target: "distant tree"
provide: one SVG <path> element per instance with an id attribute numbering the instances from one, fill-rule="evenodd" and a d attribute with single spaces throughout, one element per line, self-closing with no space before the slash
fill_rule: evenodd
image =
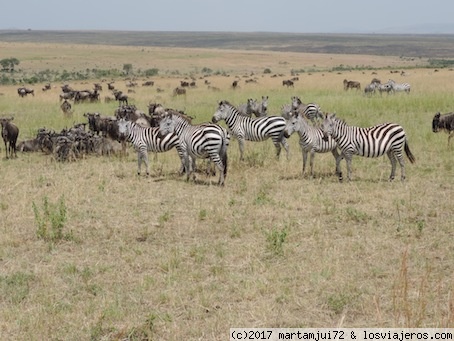
<path id="1" fill-rule="evenodd" d="M 16 58 L 6 58 L 1 60 L 0 59 L 0 64 L 2 67 L 2 71 L 7 72 L 14 72 L 14 67 L 20 63 L 18 59 Z"/>
<path id="2" fill-rule="evenodd" d="M 133 68 L 132 64 L 123 64 L 123 71 L 124 71 L 126 75 L 128 75 L 132 72 Z"/>

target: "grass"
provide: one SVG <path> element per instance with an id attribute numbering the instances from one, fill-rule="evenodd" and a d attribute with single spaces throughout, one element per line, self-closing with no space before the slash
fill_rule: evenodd
<path id="1" fill-rule="evenodd" d="M 240 163 L 237 141 L 232 140 L 229 149 L 229 171 L 224 189 L 215 185 L 218 178 L 199 173 L 197 184 L 176 175 L 180 161 L 175 152 L 159 154 L 156 161 L 150 154 L 151 177 L 136 176 L 136 153 L 131 149 L 126 157 L 89 157 L 69 163 L 56 163 L 50 155 L 20 153 L 16 159 L 0 159 L 0 175 L 3 180 L 0 199 L 0 316 L 3 339 L 50 339 L 83 340 L 154 339 L 165 340 L 226 339 L 229 327 L 401 327 L 454 327 L 452 221 L 453 184 L 452 147 L 447 149 L 447 135 L 431 133 L 431 120 L 436 111 L 451 111 L 452 70 L 410 69 L 407 77 L 392 77 L 412 83 L 412 94 L 367 98 L 360 92 L 345 92 L 342 87 L 343 78 L 359 80 L 364 85 L 373 77 L 371 72 L 330 73 L 324 71 L 302 74 L 294 89 L 282 88 L 282 80 L 303 63 L 296 55 L 282 53 L 274 62 L 268 55 L 257 52 L 255 59 L 244 60 L 235 71 L 233 62 L 228 67 L 232 76 L 211 76 L 206 78 L 221 91 L 212 91 L 196 76 L 197 88 L 191 89 L 186 97 L 171 97 L 171 91 L 184 76 L 158 76 L 154 88 L 137 87 L 131 102 L 144 111 L 149 101 L 158 101 L 166 106 L 185 110 L 197 122 L 210 121 L 218 100 L 227 99 L 235 103 L 269 94 L 269 112 L 279 114 L 281 105 L 297 94 L 305 101 L 318 102 L 325 111 L 335 112 L 349 123 L 364 126 L 390 121 L 404 125 L 417 164 L 407 163 L 407 182 L 387 183 L 391 165 L 386 158 L 370 159 L 355 157 L 353 161 L 353 182 L 339 184 L 333 172 L 333 160 L 330 154 L 316 155 L 313 179 L 301 176 L 302 159 L 296 136 L 290 137 L 291 159 L 275 160 L 275 151 L 271 141 L 258 143 L 246 142 L 245 161 Z M 64 117 L 58 107 L 59 83 L 48 92 L 37 91 L 36 97 L 18 98 L 15 87 L 0 87 L 0 116 L 12 115 L 20 130 L 20 140 L 33 137 L 37 129 L 44 126 L 57 130 L 85 120 L 83 112 L 112 114 L 117 103 L 78 104 L 72 117 Z M 275 78 L 257 73 L 258 84 L 244 84 L 243 70 L 263 67 L 261 63 L 284 68 L 281 59 L 288 60 L 285 76 Z M 44 197 L 48 200 L 48 227 L 54 221 L 63 237 L 50 241 L 39 237 L 37 223 L 44 220 Z M 222 58 L 216 53 L 202 63 L 220 70 L 230 55 L 233 61 L 244 52 L 223 52 Z M 170 50 L 166 52 L 189 63 L 183 67 L 190 70 L 197 61 L 195 50 Z M 318 55 L 320 64 L 338 65 L 343 57 Z M 129 53 L 127 62 L 123 54 L 113 57 L 119 65 L 140 58 L 142 52 Z M 240 79 L 240 89 L 232 90 L 229 85 L 236 76 Z M 378 71 L 378 77 L 385 81 L 392 76 L 388 71 Z M 83 48 L 93 56 L 103 47 Z M 91 82 L 75 83 L 75 87 L 91 87 Z M 67 64 L 81 63 L 67 54 Z M 40 49 L 28 53 L 40 56 Z M 114 83 L 124 89 L 123 80 Z M 167 69 L 175 67 L 171 58 Z"/>

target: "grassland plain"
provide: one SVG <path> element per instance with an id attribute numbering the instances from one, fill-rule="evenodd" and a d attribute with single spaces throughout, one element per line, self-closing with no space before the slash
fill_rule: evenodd
<path id="1" fill-rule="evenodd" d="M 156 67 L 163 71 L 152 87 L 137 87 L 131 97 L 132 104 L 145 111 L 147 103 L 157 101 L 168 107 L 185 110 L 197 122 L 209 121 L 220 98 L 236 103 L 268 94 L 270 113 L 280 115 L 280 107 L 294 95 L 320 104 L 324 111 L 334 112 L 351 124 L 363 126 L 389 121 L 404 125 L 417 164 L 407 162 L 407 182 L 387 182 L 390 169 L 388 158 L 367 159 L 356 157 L 353 161 L 353 182 L 339 183 L 333 173 L 334 163 L 331 155 L 316 155 L 314 179 L 301 174 L 302 163 L 297 136 L 290 137 L 291 157 L 276 161 L 271 141 L 246 144 L 245 162 L 240 162 L 237 142 L 233 140 L 229 148 L 229 171 L 224 189 L 214 185 L 217 179 L 198 174 L 198 182 L 187 182 L 176 174 L 179 164 L 176 152 L 163 153 L 151 161 L 151 177 L 136 176 L 136 155 L 131 148 L 127 157 L 88 157 L 69 163 L 57 163 L 50 155 L 20 153 L 17 159 L 0 160 L 0 215 L 0 331 L 3 339 L 28 340 L 136 340 L 227 339 L 229 327 L 454 327 L 453 273 L 453 147 L 447 148 L 447 135 L 431 133 L 431 121 L 435 111 L 452 111 L 453 71 L 412 67 L 397 57 L 389 57 L 167 48 L 138 48 L 56 44 L 0 43 L 21 61 L 20 67 L 31 72 L 41 67 L 82 69 L 95 63 L 116 66 L 131 62 L 135 68 Z M 13 115 L 21 130 L 20 140 L 33 137 L 41 126 L 57 130 L 85 120 L 83 112 L 113 113 L 117 103 L 95 103 L 75 105 L 72 117 L 64 117 L 59 108 L 60 84 L 54 84 L 49 92 L 40 92 L 41 85 L 34 85 L 36 97 L 18 98 L 15 86 L 0 86 L 0 116 Z M 412 94 L 366 97 L 360 92 L 342 90 L 343 78 L 368 83 L 372 77 L 410 82 Z M 224 76 L 196 78 L 198 86 L 179 98 L 170 94 L 180 80 L 204 67 L 226 71 Z M 391 75 L 389 69 L 337 73 L 325 71 L 338 64 L 405 67 L 407 76 Z M 291 70 L 311 68 L 315 71 L 301 73 L 293 89 L 281 86 Z M 91 87 L 92 81 L 69 83 L 76 88 Z M 253 73 L 257 83 L 246 84 L 244 75 Z M 240 78 L 240 89 L 230 89 L 235 76 Z M 43 226 L 61 232 L 60 238 L 52 238 L 52 230 L 43 231 Z M 286 76 L 262 74 L 265 67 Z M 116 87 L 126 90 L 123 80 L 116 80 Z M 206 78 L 217 91 L 204 84 Z"/>

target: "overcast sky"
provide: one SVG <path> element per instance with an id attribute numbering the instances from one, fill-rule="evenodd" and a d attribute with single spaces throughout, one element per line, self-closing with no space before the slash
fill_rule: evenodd
<path id="1" fill-rule="evenodd" d="M 269 32 L 324 33 L 412 33 L 454 33 L 454 0 L 448 0 L 302 0 L 123 0 L 78 0 L 74 1 L 54 0 L 7 0 L 0 12 L 0 29 L 65 30 L 115 30 L 148 31 L 215 31 L 248 32 L 262 31 Z"/>

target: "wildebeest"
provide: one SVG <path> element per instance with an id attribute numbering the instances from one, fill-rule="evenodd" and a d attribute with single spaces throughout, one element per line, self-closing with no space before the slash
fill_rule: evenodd
<path id="1" fill-rule="evenodd" d="M 119 105 L 125 104 L 128 105 L 128 96 L 121 91 L 118 90 L 114 90 L 113 93 L 114 96 L 117 101 L 119 101 Z"/>
<path id="2" fill-rule="evenodd" d="M 182 95 L 186 95 L 186 89 L 181 87 L 176 87 L 173 92 L 174 97 L 175 96 Z"/>
<path id="3" fill-rule="evenodd" d="M 344 87 L 344 91 L 345 90 L 356 88 L 358 90 L 362 89 L 361 88 L 360 82 L 356 81 L 349 81 L 346 79 L 344 79 L 343 83 Z"/>
<path id="4" fill-rule="evenodd" d="M 29 95 L 27 94 L 32 94 L 34 97 L 34 90 L 29 88 L 23 87 L 19 87 L 17 90 L 19 96 L 22 97 Z"/>
<path id="5" fill-rule="evenodd" d="M 440 112 L 437 112 L 434 117 L 432 123 L 432 130 L 435 134 L 436 133 L 442 130 L 446 131 L 449 135 L 448 136 L 448 145 L 449 147 L 451 137 L 454 136 L 454 112 L 452 112 L 441 115 Z"/>
<path id="6" fill-rule="evenodd" d="M 2 128 L 2 137 L 4 141 L 5 146 L 6 158 L 15 156 L 17 158 L 16 149 L 16 144 L 19 133 L 19 129 L 13 122 L 12 124 L 13 117 L 9 118 L 1 118 L 0 121 Z"/>
<path id="7" fill-rule="evenodd" d="M 72 113 L 71 110 L 72 107 L 70 103 L 65 99 L 63 103 L 62 103 L 60 107 L 63 112 L 63 113 L 67 114 L 71 114 Z"/>
<path id="8" fill-rule="evenodd" d="M 282 83 L 283 86 L 292 87 L 294 87 L 294 82 L 291 80 L 283 80 Z"/>

